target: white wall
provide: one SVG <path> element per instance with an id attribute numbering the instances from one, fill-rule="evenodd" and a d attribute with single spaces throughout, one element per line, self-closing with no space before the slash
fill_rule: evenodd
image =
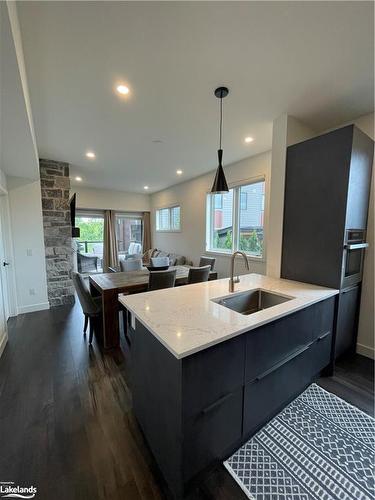
<path id="1" fill-rule="evenodd" d="M 6 175 L 8 194 L 0 199 L 2 229 L 5 233 L 5 244 L 6 260 L 10 261 L 9 272 L 10 315 L 48 308 L 45 269 L 44 249 L 38 155 L 35 138 L 20 31 L 18 21 L 16 2 L 1 2 L 0 8 L 1 20 L 0 66 L 1 128 L 0 168 L 4 171 L 0 173 L 0 182 L 4 185 Z M 32 256 L 27 256 L 27 249 L 31 250 Z M 30 295 L 30 290 L 34 291 L 35 295 Z"/>
<path id="2" fill-rule="evenodd" d="M 375 358 L 374 339 L 375 328 L 374 321 L 374 263 L 375 254 L 374 249 L 374 175 L 375 162 L 373 166 L 368 222 L 367 239 L 369 246 L 365 254 L 364 269 L 364 274 L 362 286 L 361 307 L 360 311 L 359 326 L 357 344 L 357 352 L 369 357 Z M 372 113 L 356 119 L 354 122 L 361 130 L 374 139 L 374 114 Z"/>
<path id="3" fill-rule="evenodd" d="M 307 139 L 317 134 L 316 132 L 309 128 L 293 117 L 284 113 L 284 114 L 274 120 L 273 125 L 272 154 L 270 188 L 270 212 L 268 245 L 269 249 L 267 256 L 267 275 L 276 277 L 280 277 L 281 267 L 283 224 L 284 200 L 284 194 L 286 163 L 286 152 L 288 146 Z"/>
<path id="4" fill-rule="evenodd" d="M 71 194 L 77 193 L 77 208 L 111 210 L 135 212 L 150 211 L 150 196 L 143 194 L 124 192 L 102 189 L 87 188 L 75 185 L 71 187 Z"/>
<path id="5" fill-rule="evenodd" d="M 169 188 L 151 195 L 152 229 L 152 245 L 159 249 L 184 255 L 197 266 L 200 255 L 209 254 L 205 249 L 206 231 L 206 194 L 211 188 L 214 179 L 215 171 Z M 265 226 L 265 236 L 267 240 L 267 232 L 269 197 L 269 179 L 271 164 L 271 152 L 266 152 L 225 167 L 225 174 L 229 185 L 242 181 L 261 176 L 266 176 Z M 182 228 L 180 233 L 155 232 L 155 210 L 175 203 L 181 204 L 181 216 Z M 229 257 L 225 255 L 216 255 L 216 268 L 221 278 L 229 275 Z M 264 274 L 266 267 L 264 261 L 250 260 L 251 272 Z M 242 261 L 238 260 L 238 268 L 241 273 L 245 272 Z"/>
<path id="6" fill-rule="evenodd" d="M 22 313 L 49 308 L 47 293 L 46 280 L 45 257 L 42 216 L 40 182 L 23 178 L 9 177 L 7 179 L 13 246 L 17 304 L 17 312 Z"/>

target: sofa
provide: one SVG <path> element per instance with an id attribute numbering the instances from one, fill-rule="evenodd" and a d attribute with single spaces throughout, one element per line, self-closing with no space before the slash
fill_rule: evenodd
<path id="1" fill-rule="evenodd" d="M 150 265 L 150 259 L 156 257 L 169 257 L 169 262 L 171 266 L 186 265 L 192 265 L 192 262 L 187 259 L 186 257 L 179 254 L 173 253 L 168 252 L 154 248 L 145 252 L 142 259 L 144 265 Z"/>

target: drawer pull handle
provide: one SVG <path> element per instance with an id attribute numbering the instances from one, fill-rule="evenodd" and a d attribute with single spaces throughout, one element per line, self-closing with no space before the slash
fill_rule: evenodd
<path id="1" fill-rule="evenodd" d="M 220 398 L 216 401 L 202 410 L 201 412 L 204 416 L 205 415 L 209 413 L 214 410 L 232 396 L 232 393 L 230 393 Z"/>
<path id="2" fill-rule="evenodd" d="M 348 244 L 344 245 L 344 248 L 348 250 L 355 250 L 364 249 L 369 247 L 369 243 L 365 242 L 366 243 Z"/>
<path id="3" fill-rule="evenodd" d="M 329 331 L 325 333 L 318 337 L 317 341 L 319 342 L 320 341 L 327 337 L 331 334 L 331 331 Z"/>
<path id="4" fill-rule="evenodd" d="M 259 381 L 261 380 L 282 366 L 295 358 L 310 348 L 312 344 L 312 342 L 310 342 L 310 343 L 301 349 L 293 353 L 289 356 L 285 358 L 275 365 L 257 377 L 256 376 L 255 381 Z"/>

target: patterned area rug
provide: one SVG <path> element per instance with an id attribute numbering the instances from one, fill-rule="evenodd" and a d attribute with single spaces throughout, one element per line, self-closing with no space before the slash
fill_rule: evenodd
<path id="1" fill-rule="evenodd" d="M 374 440 L 375 436 L 374 419 L 332 394 L 313 384 L 226 461 L 224 465 L 249 498 L 256 500 L 348 500 L 353 499 L 374 500 Z"/>

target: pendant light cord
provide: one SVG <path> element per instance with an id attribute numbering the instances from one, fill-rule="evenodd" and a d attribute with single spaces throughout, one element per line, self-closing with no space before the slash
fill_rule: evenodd
<path id="1" fill-rule="evenodd" d="M 219 141 L 219 149 L 222 149 L 222 127 L 223 121 L 222 104 L 222 96 L 221 94 L 220 101 L 220 124 Z"/>

